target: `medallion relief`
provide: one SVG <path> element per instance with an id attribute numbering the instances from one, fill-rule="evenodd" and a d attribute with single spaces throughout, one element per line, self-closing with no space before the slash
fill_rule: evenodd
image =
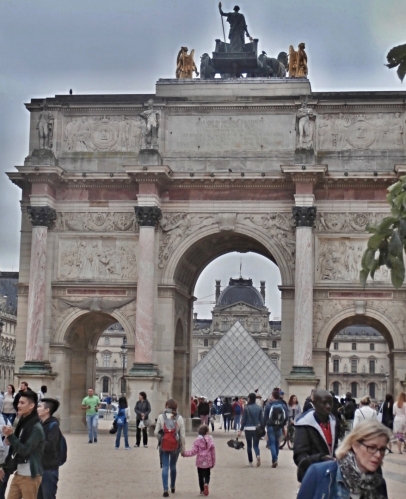
<path id="1" fill-rule="evenodd" d="M 99 212 L 95 213 L 91 212 L 58 212 L 56 217 L 55 230 L 59 231 L 82 232 L 133 232 L 137 229 L 136 224 L 135 216 L 134 212 Z"/>
<path id="2" fill-rule="evenodd" d="M 382 219 L 389 215 L 384 213 L 359 212 L 357 213 L 333 213 L 319 212 L 316 221 L 316 232 L 323 232 L 337 233 L 344 232 L 354 232 L 365 233 L 365 228 L 367 224 L 376 225 L 380 223 Z"/>
<path id="3" fill-rule="evenodd" d="M 357 115 L 339 113 L 341 114 L 329 114 L 319 115 L 318 120 L 318 150 L 359 150 L 372 149 L 376 150 L 399 149 L 404 149 L 404 116 L 400 113 L 389 113 L 361 114 Z"/>
<path id="4" fill-rule="evenodd" d="M 74 239 L 64 238 L 59 240 L 59 262 L 58 279 L 65 280 L 102 280 L 125 279 L 135 279 L 137 275 L 137 264 L 136 255 L 137 243 L 133 240 L 102 239 L 88 238 Z"/>

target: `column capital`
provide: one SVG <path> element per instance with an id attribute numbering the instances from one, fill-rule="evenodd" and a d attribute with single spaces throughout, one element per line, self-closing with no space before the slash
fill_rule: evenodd
<path id="1" fill-rule="evenodd" d="M 49 228 L 56 219 L 56 210 L 48 206 L 28 206 L 27 211 L 31 222 L 34 227 L 41 226 Z"/>
<path id="2" fill-rule="evenodd" d="M 301 206 L 293 206 L 292 211 L 295 222 L 296 227 L 313 227 L 316 218 L 317 210 L 316 206 L 305 207 Z"/>
<path id="3" fill-rule="evenodd" d="M 137 220 L 140 227 L 156 227 L 159 221 L 162 217 L 162 212 L 160 208 L 156 206 L 136 206 L 134 208 Z"/>

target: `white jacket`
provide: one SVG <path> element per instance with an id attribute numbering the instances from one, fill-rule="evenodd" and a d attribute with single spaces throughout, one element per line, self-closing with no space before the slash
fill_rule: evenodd
<path id="1" fill-rule="evenodd" d="M 1 437 L 0 440 L 0 464 L 2 464 L 4 463 L 8 453 L 9 447 L 10 446 L 5 445 Z M 1 428 L 6 424 L 4 419 L 2 415 L 0 413 L 0 428 Z"/>
<path id="2" fill-rule="evenodd" d="M 358 424 L 365 420 L 372 420 L 377 419 L 377 415 L 376 411 L 369 406 L 361 406 L 360 408 L 355 411 L 353 424 L 353 428 L 355 428 L 357 424 Z"/>

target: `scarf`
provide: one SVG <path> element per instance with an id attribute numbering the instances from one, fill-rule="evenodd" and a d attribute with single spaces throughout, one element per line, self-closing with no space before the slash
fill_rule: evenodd
<path id="1" fill-rule="evenodd" d="M 20 418 L 14 431 L 14 433 L 21 443 L 26 443 L 31 433 L 33 426 L 40 421 L 39 417 L 35 408 L 29 415 Z M 21 464 L 27 462 L 29 458 L 25 457 L 25 458 L 14 452 L 12 446 L 10 445 L 9 451 L 8 455 L 6 459 L 6 466 L 10 473 L 13 473 L 17 468 L 17 464 Z"/>
<path id="2" fill-rule="evenodd" d="M 382 498 L 377 489 L 383 482 L 383 477 L 379 472 L 371 473 L 362 473 L 359 469 L 356 461 L 354 451 L 349 451 L 345 457 L 338 461 L 342 475 L 350 493 L 356 494 L 360 494 L 360 499 L 378 499 Z"/>

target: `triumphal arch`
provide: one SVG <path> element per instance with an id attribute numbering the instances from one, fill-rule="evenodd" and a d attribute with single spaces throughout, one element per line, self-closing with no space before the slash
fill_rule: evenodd
<path id="1" fill-rule="evenodd" d="M 406 373 L 405 289 L 395 290 L 385 269 L 362 290 L 359 281 L 360 260 L 367 243 L 366 224 L 379 222 L 389 212 L 385 199 L 387 187 L 406 171 L 405 140 L 405 92 L 313 92 L 307 77 L 214 78 L 208 71 L 202 79 L 159 79 L 154 95 L 61 95 L 26 103 L 30 116 L 29 157 L 8 178 L 22 189 L 22 221 L 16 363 L 17 377 L 35 388 L 46 383 L 51 395 L 60 397 L 62 421 L 65 431 L 83 429 L 80 403 L 88 386 L 94 385 L 96 344 L 105 328 L 117 321 L 124 327 L 128 339 L 127 392 L 132 408 L 140 390 L 148 392 L 155 416 L 171 395 L 179 400 L 182 413 L 187 414 L 190 391 L 192 311 L 195 283 L 203 268 L 215 258 L 230 251 L 257 252 L 278 264 L 282 278 L 281 372 L 283 388 L 303 400 L 311 388 L 328 386 L 328 349 L 333 336 L 346 325 L 361 323 L 371 325 L 383 334 L 390 348 L 390 389 L 396 393 L 403 389 Z"/>

